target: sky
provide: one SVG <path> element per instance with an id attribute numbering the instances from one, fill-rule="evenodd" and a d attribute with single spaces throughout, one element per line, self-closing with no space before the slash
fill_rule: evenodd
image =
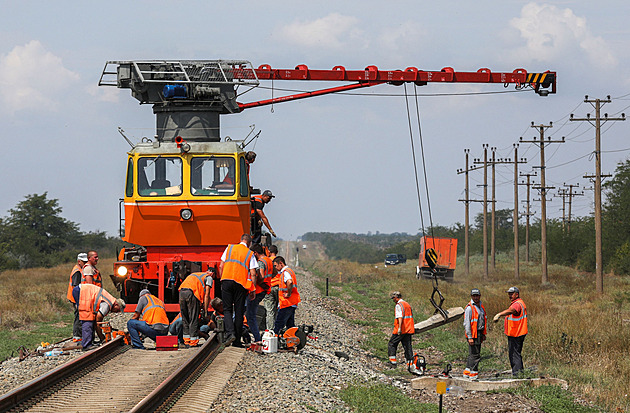
<path id="1" fill-rule="evenodd" d="M 132 2 L 0 1 L 0 133 L 3 149 L 0 153 L 0 213 L 2 217 L 28 194 L 48 193 L 49 198 L 58 199 L 65 218 L 78 223 L 82 231 L 104 231 L 115 236 L 118 228 L 118 201 L 123 195 L 127 144 L 116 130 L 120 126 L 133 142 L 155 135 L 155 121 L 150 105 L 139 105 L 126 89 L 97 86 L 106 61 L 154 59 L 244 59 L 256 67 L 263 64 L 290 69 L 301 63 L 313 69 L 328 69 L 340 65 L 356 71 L 372 64 L 385 71 L 413 66 L 426 71 L 452 67 L 457 71 L 475 71 L 481 67 L 505 73 L 521 67 L 529 72 L 557 71 L 558 93 L 544 98 L 531 91 L 517 92 L 501 84 L 431 84 L 417 88 L 424 162 L 421 155 L 413 86 L 407 88 L 413 118 L 411 137 L 403 86 L 386 85 L 252 109 L 221 117 L 221 136 L 242 139 L 253 127 L 261 136 L 247 148 L 259 154 L 250 174 L 253 187 L 272 190 L 277 197 L 264 209 L 277 235 L 290 240 L 310 231 L 377 233 L 405 232 L 414 234 L 430 224 L 450 226 L 464 220 L 464 177 L 456 172 L 465 165 L 464 149 L 470 149 L 470 158 L 483 158 L 483 143 L 496 148 L 496 158 L 513 157 L 513 143 L 538 136 L 529 124 L 553 124 L 545 136 L 566 142 L 546 146 L 547 185 L 579 184 L 582 189 L 593 186 L 583 175 L 594 173 L 595 128 L 586 122 L 569 122 L 570 113 L 582 118 L 595 111 L 583 98 L 613 98 L 601 111 L 617 117 L 630 107 L 630 71 L 630 30 L 627 25 L 630 3 L 578 1 L 536 2 L 507 0 L 478 2 L 358 1 L 282 1 L 266 2 L 138 1 Z M 630 155 L 629 122 L 607 122 L 602 129 L 602 172 L 609 173 Z M 243 103 L 280 95 L 283 89 L 310 90 L 333 85 L 327 83 L 269 81 L 239 98 Z M 513 208 L 513 166 L 496 166 L 497 208 Z M 521 142 L 518 155 L 529 161 L 519 166 L 522 173 L 532 172 L 541 164 L 537 146 Z M 593 190 L 573 199 L 573 215 L 586 216 L 593 212 Z M 412 138 L 417 152 L 423 216 L 420 220 L 411 146 Z M 470 172 L 471 198 L 482 199 L 483 172 Z M 552 189 L 547 209 L 550 218 L 562 217 L 562 201 Z M 472 216 L 483 211 L 479 203 L 471 204 Z M 532 211 L 540 213 L 540 203 L 532 203 Z M 525 186 L 520 186 L 519 197 L 525 199 Z M 423 184 L 426 169 L 428 195 Z"/>

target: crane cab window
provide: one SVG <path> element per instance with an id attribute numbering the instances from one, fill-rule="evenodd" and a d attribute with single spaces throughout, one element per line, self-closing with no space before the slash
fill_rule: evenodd
<path id="1" fill-rule="evenodd" d="M 160 155 L 155 157 L 142 157 L 138 159 L 138 194 L 141 196 L 176 196 L 182 194 L 182 160 L 178 157 L 165 157 Z"/>
<path id="2" fill-rule="evenodd" d="M 196 196 L 230 196 L 234 194 L 235 190 L 235 159 L 230 157 L 208 156 L 210 157 L 194 157 L 191 162 L 191 193 Z"/>

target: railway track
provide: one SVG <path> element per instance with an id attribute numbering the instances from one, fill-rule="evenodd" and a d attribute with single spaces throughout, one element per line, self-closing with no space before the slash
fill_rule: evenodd
<path id="1" fill-rule="evenodd" d="M 220 393 L 243 356 L 244 350 L 232 347 L 225 348 L 218 341 L 215 335 L 211 335 L 204 345 L 198 348 L 162 352 L 130 349 L 120 337 L 80 357 L 62 365 L 42 376 L 0 397 L 0 412 L 57 412 L 62 411 L 85 412 L 109 412 L 206 411 Z"/>

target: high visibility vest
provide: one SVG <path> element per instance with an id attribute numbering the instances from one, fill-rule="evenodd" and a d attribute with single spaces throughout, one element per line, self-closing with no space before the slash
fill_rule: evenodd
<path id="1" fill-rule="evenodd" d="M 92 274 L 93 280 L 93 284 L 102 287 L 102 280 L 100 272 L 98 269 L 90 264 L 86 264 L 86 266 L 88 265 L 93 268 L 94 272 L 93 276 Z M 87 282 L 86 277 L 83 273 L 83 270 L 82 273 L 81 284 L 86 284 Z"/>
<path id="2" fill-rule="evenodd" d="M 267 290 L 268 290 L 270 285 L 273 274 L 273 263 L 270 258 L 265 256 L 261 256 L 260 261 L 263 261 L 265 264 L 265 269 L 263 273 L 260 274 L 263 276 L 261 283 L 267 284 L 265 289 L 263 286 L 257 284 L 256 286 L 255 293 L 258 294 Z"/>
<path id="3" fill-rule="evenodd" d="M 173 320 L 170 324 L 172 325 L 173 324 L 178 320 L 182 318 L 181 315 L 181 311 Z"/>
<path id="4" fill-rule="evenodd" d="M 169 325 L 169 321 L 165 310 L 164 303 L 158 298 L 150 294 L 147 294 L 148 303 L 143 309 L 141 315 L 141 321 L 145 321 L 148 325 L 160 324 Z"/>
<path id="5" fill-rule="evenodd" d="M 91 321 L 95 320 L 98 311 L 101 303 L 105 302 L 109 305 L 111 309 L 116 300 L 115 298 L 101 287 L 99 287 L 93 284 L 82 284 L 80 288 L 79 301 L 79 319 L 83 321 Z"/>
<path id="6" fill-rule="evenodd" d="M 301 302 L 300 296 L 298 291 L 297 284 L 296 276 L 293 270 L 287 267 L 280 275 L 279 294 L 279 307 L 280 309 L 293 306 Z M 283 293 L 289 290 L 284 280 L 283 272 L 288 272 L 291 276 L 293 284 L 291 294 L 288 298 L 284 297 Z"/>
<path id="7" fill-rule="evenodd" d="M 526 307 L 522 299 L 518 298 L 514 302 L 519 304 L 521 307 L 521 311 L 518 317 L 512 314 L 506 316 L 504 324 L 505 328 L 505 335 L 512 337 L 519 337 L 528 334 L 527 316 L 527 312 Z"/>
<path id="8" fill-rule="evenodd" d="M 223 267 L 221 280 L 233 280 L 241 285 L 248 290 L 254 290 L 254 285 L 252 282 L 249 268 L 249 264 L 253 255 L 252 251 L 242 244 L 230 244 L 227 248 L 226 258 Z"/>
<path id="9" fill-rule="evenodd" d="M 402 323 L 401 334 L 415 334 L 415 327 L 413 317 L 413 312 L 411 307 L 408 303 L 401 299 L 400 299 L 396 305 L 401 305 L 402 309 Z M 393 331 L 393 334 L 397 334 L 399 329 L 399 319 L 395 317 L 395 323 Z"/>
<path id="10" fill-rule="evenodd" d="M 72 295 L 72 291 L 74 287 L 72 284 L 72 275 L 78 271 L 81 272 L 81 278 L 83 278 L 83 275 L 81 267 L 77 264 L 75 264 L 75 265 L 71 271 L 70 276 L 67 293 L 67 299 L 73 303 L 75 303 L 75 301 Z"/>
<path id="11" fill-rule="evenodd" d="M 279 273 L 277 274 L 271 278 L 271 282 L 270 283 L 271 287 L 278 286 L 279 286 L 280 282 L 280 278 L 281 274 Z M 273 258 L 269 256 L 269 260 L 273 263 Z"/>
<path id="12" fill-rule="evenodd" d="M 211 273 L 205 272 L 198 272 L 196 273 L 192 273 L 186 277 L 186 278 L 182 283 L 179 288 L 180 292 L 182 288 L 187 288 L 192 290 L 194 295 L 199 301 L 203 303 L 205 290 L 205 281 L 206 277 L 211 276 Z"/>
<path id="13" fill-rule="evenodd" d="M 476 306 L 470 304 L 470 301 L 466 307 L 471 307 L 472 311 L 470 323 L 471 327 L 471 332 L 472 338 L 478 338 L 478 320 L 479 314 L 477 310 Z M 487 319 L 485 307 L 480 303 L 481 308 L 484 310 L 484 322 L 483 335 L 487 335 L 487 328 L 486 330 L 487 323 Z"/>

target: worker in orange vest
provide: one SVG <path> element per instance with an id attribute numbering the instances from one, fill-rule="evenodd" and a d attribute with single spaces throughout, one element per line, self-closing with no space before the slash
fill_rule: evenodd
<path id="1" fill-rule="evenodd" d="M 194 347 L 199 345 L 199 337 L 198 333 L 199 325 L 199 314 L 205 315 L 210 301 L 211 290 L 213 285 L 214 268 L 210 268 L 205 273 L 201 272 L 192 273 L 186 277 L 179 288 L 179 302 L 183 325 L 183 339 L 186 346 Z"/>
<path id="2" fill-rule="evenodd" d="M 131 319 L 127 322 L 127 326 L 130 336 L 133 348 L 141 349 L 145 349 L 144 345 L 138 334 L 140 333 L 155 341 L 157 336 L 168 335 L 169 321 L 165 310 L 164 303 L 157 297 L 151 294 L 148 289 L 144 289 L 140 292 L 138 302 L 134 313 Z"/>
<path id="3" fill-rule="evenodd" d="M 81 322 L 79 318 L 79 312 L 78 307 L 75 302 L 72 293 L 73 288 L 80 284 L 82 280 L 83 274 L 82 270 L 85 264 L 88 260 L 86 253 L 79 253 L 77 257 L 77 262 L 71 270 L 67 292 L 67 298 L 73 305 L 74 311 L 73 334 L 73 342 L 78 342 L 82 340 Z"/>
<path id="4" fill-rule="evenodd" d="M 102 278 L 100 272 L 96 267 L 99 259 L 97 251 L 92 250 L 87 253 L 88 262 L 83 268 L 83 274 L 82 283 L 87 283 L 94 284 L 102 288 Z"/>
<path id="5" fill-rule="evenodd" d="M 464 378 L 478 379 L 478 368 L 481 357 L 480 355 L 481 345 L 485 340 L 487 331 L 487 318 L 485 308 L 481 302 L 481 295 L 479 289 L 475 288 L 471 290 L 471 299 L 465 308 L 464 317 L 465 338 L 467 339 L 469 351 L 466 368 L 463 373 Z"/>
<path id="6" fill-rule="evenodd" d="M 407 302 L 402 299 L 402 294 L 398 291 L 390 293 L 390 298 L 395 302 L 395 320 L 393 332 L 388 344 L 388 354 L 390 366 L 397 366 L 396 354 L 399 343 L 402 343 L 407 364 L 408 371 L 413 374 L 422 374 L 413 362 L 412 336 L 415 332 L 412 307 Z"/>
<path id="7" fill-rule="evenodd" d="M 271 190 L 266 190 L 260 195 L 256 195 L 251 198 L 251 213 L 250 220 L 251 228 L 250 228 L 253 240 L 253 243 L 260 243 L 262 234 L 262 223 L 266 226 L 275 238 L 276 234 L 271 227 L 268 219 L 263 210 L 265 205 L 271 201 L 271 199 L 275 197 Z"/>
<path id="8" fill-rule="evenodd" d="M 258 263 L 253 252 L 249 248 L 253 238 L 248 234 L 242 234 L 239 244 L 232 244 L 228 245 L 222 255 L 219 270 L 221 277 L 221 289 L 224 306 L 225 341 L 233 340 L 232 346 L 243 347 L 241 340 L 245 307 L 245 300 L 249 294 L 251 300 L 255 295 L 255 287 L 257 283 L 257 275 Z"/>
<path id="9" fill-rule="evenodd" d="M 274 270 L 272 260 L 264 254 L 262 246 L 259 244 L 253 244 L 251 248 L 258 262 L 258 281 L 255 287 L 255 295 L 253 299 L 248 298 L 246 301 L 246 316 L 248 325 L 256 343 L 262 342 L 262 338 L 259 329 L 257 318 L 257 312 L 260 302 L 267 294 L 270 288 L 270 283 Z"/>
<path id="10" fill-rule="evenodd" d="M 495 323 L 499 321 L 500 317 L 506 316 L 504 324 L 504 330 L 508 340 L 509 357 L 513 375 L 516 376 L 523 370 L 523 365 L 521 353 L 525 337 L 528 332 L 527 310 L 524 302 L 520 297 L 520 290 L 516 287 L 510 287 L 507 291 L 509 297 L 511 301 L 509 308 L 495 315 L 493 319 Z"/>
<path id="11" fill-rule="evenodd" d="M 266 325 L 267 329 L 271 329 L 274 327 L 278 309 L 279 300 L 278 295 L 280 279 L 280 275 L 272 264 L 273 275 L 270 281 L 270 289 L 263 300 L 263 304 L 266 311 Z M 278 249 L 276 245 L 272 245 L 268 248 L 269 254 L 269 258 L 272 263 L 278 253 Z"/>
<path id="12" fill-rule="evenodd" d="M 85 283 L 74 287 L 72 294 L 76 303 L 78 303 L 79 317 L 82 323 L 82 344 L 83 350 L 90 350 L 93 346 L 93 340 L 94 333 L 95 331 L 102 343 L 106 339 L 99 324 L 109 312 L 120 312 L 124 310 L 125 306 L 125 302 L 121 299 L 116 299 L 103 288 L 93 284 Z"/>
<path id="13" fill-rule="evenodd" d="M 298 285 L 296 276 L 294 271 L 287 266 L 284 258 L 278 255 L 273 261 L 274 267 L 280 276 L 279 293 L 279 309 L 274 327 L 274 331 L 277 335 L 285 327 L 290 328 L 295 326 L 295 313 L 297 306 L 301 301 L 300 295 L 298 291 Z"/>

